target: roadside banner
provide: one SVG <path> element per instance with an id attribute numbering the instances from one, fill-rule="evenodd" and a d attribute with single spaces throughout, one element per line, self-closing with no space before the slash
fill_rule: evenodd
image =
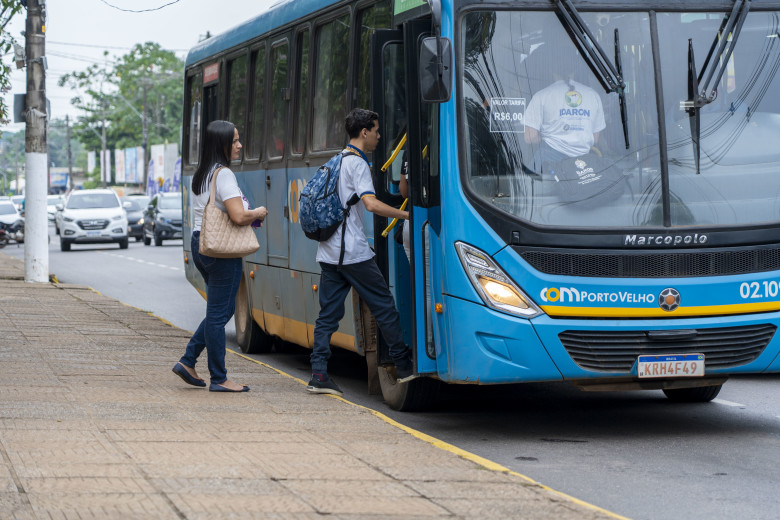
<path id="1" fill-rule="evenodd" d="M 148 178 L 147 185 L 146 194 L 149 196 L 154 196 L 158 191 L 158 183 L 155 176 L 155 162 L 153 159 L 149 161 L 148 167 L 147 180 Z"/>
<path id="2" fill-rule="evenodd" d="M 165 178 L 165 144 L 160 144 L 150 146 L 150 159 L 154 164 L 153 174 L 154 173 L 153 179 L 157 185 L 154 193 L 158 193 L 163 185 Z"/>
<path id="3" fill-rule="evenodd" d="M 127 183 L 132 183 L 136 184 L 139 182 L 137 172 L 137 166 L 136 147 L 124 149 L 124 155 L 125 177 Z"/>
<path id="4" fill-rule="evenodd" d="M 103 150 L 101 154 L 101 168 L 102 174 L 101 181 L 109 184 L 112 182 L 111 167 L 111 150 Z"/>
<path id="5" fill-rule="evenodd" d="M 181 173 L 182 165 L 182 161 L 181 157 L 178 157 L 175 164 L 174 168 L 173 185 L 172 191 L 176 192 L 180 192 Z"/>
<path id="6" fill-rule="evenodd" d="M 176 162 L 178 158 L 178 143 L 165 144 L 164 161 L 165 164 L 164 169 L 164 184 L 162 190 L 166 192 L 177 191 L 173 186 L 174 185 L 175 169 Z"/>
<path id="7" fill-rule="evenodd" d="M 116 171 L 115 180 L 116 183 L 126 183 L 125 164 L 125 158 L 123 149 L 115 149 L 114 151 L 115 167 Z"/>
<path id="8" fill-rule="evenodd" d="M 140 147 L 136 147 L 136 160 L 137 164 L 136 168 L 137 176 L 136 183 L 143 185 L 145 181 L 144 175 L 146 166 L 146 160 L 144 156 L 143 147 L 138 146 Z"/>
<path id="9" fill-rule="evenodd" d="M 89 174 L 93 173 L 96 167 L 96 152 L 94 151 L 89 151 L 87 157 L 87 173 Z"/>

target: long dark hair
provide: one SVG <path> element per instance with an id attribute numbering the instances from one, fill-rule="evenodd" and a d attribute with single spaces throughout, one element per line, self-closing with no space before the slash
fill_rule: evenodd
<path id="1" fill-rule="evenodd" d="M 227 166 L 230 162 L 231 153 L 235 129 L 235 125 L 228 121 L 220 120 L 216 120 L 209 123 L 206 128 L 204 141 L 201 151 L 200 160 L 192 182 L 192 190 L 195 195 L 199 195 L 204 192 L 207 186 L 207 179 L 215 164 L 222 166 Z"/>

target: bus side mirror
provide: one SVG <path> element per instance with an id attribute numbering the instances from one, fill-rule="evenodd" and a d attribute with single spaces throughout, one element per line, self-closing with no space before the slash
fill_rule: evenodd
<path id="1" fill-rule="evenodd" d="M 446 102 L 450 99 L 452 91 L 452 45 L 450 39 L 439 37 L 425 37 L 421 43 L 419 61 L 419 73 L 421 98 L 424 103 L 441 103 Z"/>

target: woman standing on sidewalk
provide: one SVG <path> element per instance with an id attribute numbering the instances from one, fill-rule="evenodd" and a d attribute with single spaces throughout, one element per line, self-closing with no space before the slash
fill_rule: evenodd
<path id="1" fill-rule="evenodd" d="M 207 351 L 210 379 L 209 391 L 222 392 L 245 392 L 249 390 L 248 386 L 238 384 L 228 379 L 225 364 L 225 325 L 234 313 L 236 296 L 242 273 L 242 258 L 213 258 L 199 253 L 199 241 L 203 212 L 209 198 L 212 178 L 215 171 L 221 168 L 217 177 L 215 200 L 217 207 L 228 215 L 235 224 L 244 226 L 263 220 L 268 212 L 264 207 L 249 210 L 249 205 L 238 186 L 234 173 L 227 167 L 231 160 L 238 159 L 242 148 L 235 125 L 227 121 L 216 120 L 208 124 L 198 166 L 192 181 L 192 201 L 193 215 L 191 248 L 193 260 L 207 287 L 207 309 L 205 317 L 187 345 L 185 353 L 173 368 L 173 372 L 190 385 L 205 387 L 207 383 L 196 374 L 195 364 L 204 347 Z"/>

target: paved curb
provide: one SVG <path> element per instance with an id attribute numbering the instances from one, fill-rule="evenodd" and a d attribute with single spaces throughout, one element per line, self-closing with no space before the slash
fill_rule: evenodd
<path id="1" fill-rule="evenodd" d="M 400 425 L 380 413 L 334 397 L 307 395 L 298 379 L 239 354 L 227 357 L 232 379 L 253 387 L 247 394 L 217 394 L 184 384 L 169 371 L 191 335 L 149 314 L 102 295 L 84 286 L 52 283 L 36 284 L 23 282 L 23 262 L 0 254 L 0 518 L 26 519 L 49 518 L 193 519 L 208 518 L 322 518 L 462 518 L 595 519 L 620 517 L 558 493 L 485 460 Z"/>

